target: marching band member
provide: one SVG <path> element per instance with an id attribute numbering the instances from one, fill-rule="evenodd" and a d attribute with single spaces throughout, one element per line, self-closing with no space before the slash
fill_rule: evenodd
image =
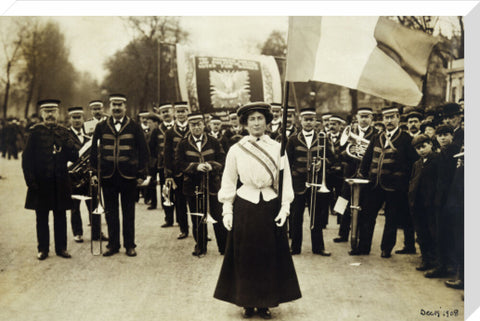
<path id="1" fill-rule="evenodd" d="M 370 181 L 368 188 L 368 197 L 365 208 L 362 212 L 364 220 L 360 225 L 359 238 L 359 247 L 349 252 L 350 255 L 369 255 L 377 214 L 383 203 L 385 202 L 385 225 L 381 245 L 381 258 L 389 258 L 396 241 L 398 213 L 399 208 L 403 206 L 402 202 L 407 202 L 406 194 L 408 190 L 408 186 L 412 164 L 418 157 L 411 143 L 411 136 L 399 129 L 400 113 L 398 107 L 387 107 L 382 110 L 386 131 L 373 137 L 368 146 L 360 166 L 360 177 L 367 177 Z"/>
<path id="2" fill-rule="evenodd" d="M 183 193 L 186 197 L 190 212 L 196 213 L 210 211 L 211 216 L 217 223 L 213 224 L 219 251 L 223 255 L 225 248 L 226 236 L 227 232 L 221 221 L 221 206 L 217 198 L 217 194 L 220 187 L 221 175 L 225 160 L 225 154 L 219 141 L 211 136 L 204 133 L 205 125 L 205 121 L 201 113 L 193 113 L 188 116 L 188 120 L 190 132 L 177 146 L 175 157 L 175 162 L 178 166 L 178 170 L 183 173 Z M 196 243 L 192 255 L 197 256 L 203 256 L 207 251 L 207 226 L 206 217 L 195 215 L 191 215 L 193 235 Z M 197 200 L 195 194 L 197 187 L 200 192 L 209 194 L 203 196 L 208 198 L 210 208 L 206 209 L 206 201 L 201 206 L 204 208 L 197 208 Z M 205 178 L 208 174 L 208 180 Z M 206 185 L 208 181 L 208 188 Z"/>
<path id="3" fill-rule="evenodd" d="M 77 149 L 80 150 L 91 138 L 85 135 L 83 127 L 84 121 L 84 112 L 82 107 L 72 107 L 68 109 L 69 119 L 71 127 L 68 129 L 75 139 L 74 139 Z M 83 229 L 80 208 L 80 200 L 73 199 L 73 206 L 71 210 L 71 225 L 74 236 L 74 242 L 83 242 Z M 89 180 L 87 180 L 87 184 L 76 188 L 72 185 L 72 194 L 87 195 L 89 194 Z M 85 202 L 89 211 L 91 207 L 89 207 L 91 200 Z M 91 215 L 90 211 L 89 214 Z"/>
<path id="4" fill-rule="evenodd" d="M 60 101 L 51 99 L 38 102 L 43 122 L 32 126 L 22 157 L 22 168 L 28 189 L 26 199 L 25 208 L 35 210 L 36 214 L 36 224 L 38 248 L 37 259 L 42 260 L 48 257 L 49 249 L 49 212 L 53 210 L 54 224 L 55 251 L 58 256 L 65 258 L 72 257 L 67 251 L 67 233 L 66 210 L 72 208 L 71 187 L 70 179 L 67 168 L 67 161 L 75 162 L 78 158 L 78 151 L 75 145 L 72 134 L 65 128 L 57 124 L 59 113 L 59 107 Z"/>
<path id="5" fill-rule="evenodd" d="M 289 249 L 287 234 L 284 225 L 288 215 L 290 204 L 294 197 L 288 158 L 284 156 L 284 179 L 281 206 L 278 198 L 277 189 L 279 184 L 277 171 L 280 165 L 280 144 L 265 134 L 267 125 L 272 119 L 270 105 L 262 102 L 246 104 L 238 109 L 241 124 L 247 127 L 250 134 L 231 147 L 228 153 L 222 178 L 221 188 L 218 195 L 219 201 L 223 203 L 223 223 L 230 232 L 227 237 L 227 245 L 224 260 L 214 295 L 215 298 L 244 307 L 244 318 L 253 317 L 255 307 L 259 316 L 265 319 L 271 318 L 269 307 L 275 307 L 281 303 L 299 299 L 301 295 L 295 270 Z M 242 182 L 242 186 L 237 189 L 238 180 Z"/>
<path id="6" fill-rule="evenodd" d="M 188 223 L 186 199 L 183 194 L 183 174 L 178 168 L 178 164 L 175 163 L 175 151 L 179 142 L 189 134 L 189 131 L 187 117 L 189 109 L 187 102 L 176 102 L 174 105 L 175 115 L 176 121 L 174 126 L 165 132 L 164 155 L 164 171 L 166 180 L 165 183 L 170 185 L 174 191 L 175 201 L 176 220 L 180 228 L 180 233 L 177 239 L 183 239 L 188 237 Z M 173 223 L 173 212 L 169 212 L 165 214 L 172 215 L 166 219 L 166 223 Z"/>
<path id="7" fill-rule="evenodd" d="M 173 112 L 173 105 L 170 103 L 161 103 L 156 109 L 154 106 L 154 110 L 159 114 L 162 121 L 159 126 L 158 137 L 159 148 L 158 146 L 158 164 L 157 164 L 159 176 L 160 191 L 160 197 L 164 211 L 165 215 L 165 223 L 160 226 L 163 228 L 169 227 L 173 226 L 174 210 L 174 206 L 165 205 L 165 198 L 163 193 L 165 186 L 165 180 L 164 157 L 165 141 L 165 137 L 167 130 L 171 129 L 175 124 Z"/>
<path id="8" fill-rule="evenodd" d="M 287 139 L 297 134 L 298 130 L 295 125 L 295 116 L 296 112 L 295 107 L 291 106 L 288 106 L 287 111 L 286 133 L 286 135 Z M 278 130 L 276 136 L 272 134 L 271 138 L 279 142 L 280 142 L 281 138 L 281 134 L 283 123 Z"/>
<path id="9" fill-rule="evenodd" d="M 331 190 L 330 197 L 330 209 L 333 213 L 334 204 L 338 197 L 341 193 L 342 187 L 344 184 L 344 168 L 345 166 L 343 157 L 341 157 L 342 153 L 345 148 L 340 144 L 340 136 L 342 127 L 347 123 L 343 118 L 338 115 L 333 115 L 328 119 L 329 126 L 329 130 L 327 136 L 329 141 L 333 147 L 335 157 L 334 161 L 330 165 L 328 170 L 327 181 L 328 186 Z M 341 218 L 340 214 L 337 217 L 337 224 L 340 224 Z"/>
<path id="10" fill-rule="evenodd" d="M 100 168 L 101 173 L 98 173 L 104 196 L 106 218 L 109 234 L 108 250 L 102 256 L 111 256 L 119 252 L 120 244 L 119 197 L 121 197 L 122 217 L 122 228 L 124 244 L 127 256 L 136 256 L 135 231 L 135 201 L 137 185 L 141 184 L 146 177 L 146 170 L 148 159 L 148 148 L 142 128 L 130 118 L 126 116 L 127 100 L 123 94 L 112 94 L 109 98 L 112 115 L 96 126 L 92 141 L 90 163 L 95 172 L 98 164 L 98 153 L 101 153 Z"/>
<path id="11" fill-rule="evenodd" d="M 228 148 L 224 151 L 228 153 L 228 149 L 237 142 L 243 137 L 247 135 L 248 135 L 248 131 L 240 124 L 239 125 L 238 116 L 235 111 L 229 113 L 230 125 L 232 126 L 226 130 L 224 134 L 227 139 L 228 143 Z"/>
<path id="12" fill-rule="evenodd" d="M 324 113 L 322 116 L 322 122 L 325 134 L 329 132 L 329 128 L 330 124 L 329 125 L 329 120 L 332 115 L 331 113 Z"/>
<path id="13" fill-rule="evenodd" d="M 271 138 L 277 137 L 280 133 L 280 131 L 282 123 L 282 105 L 279 103 L 271 103 L 271 109 L 273 116 L 272 122 L 267 126 L 267 130 Z"/>
<path id="14" fill-rule="evenodd" d="M 220 117 L 214 115 L 211 117 L 210 124 L 211 130 L 209 131 L 209 135 L 210 135 L 219 141 L 222 146 L 224 150 L 228 147 L 228 142 L 225 136 L 222 132 L 221 130 L 222 124 Z"/>
<path id="15" fill-rule="evenodd" d="M 362 107 L 357 109 L 356 117 L 358 125 L 352 128 L 351 129 L 352 133 L 362 139 L 370 141 L 377 132 L 375 128 L 372 126 L 373 118 L 373 112 L 372 108 L 366 107 Z M 339 231 L 339 236 L 332 241 L 337 243 L 342 242 L 347 242 L 350 231 L 351 215 L 350 209 L 348 205 L 343 216 L 342 214 Z M 345 177 L 354 177 L 356 174 L 360 165 L 361 160 L 356 159 L 348 156 L 344 150 L 342 153 L 345 160 Z M 350 187 L 345 181 L 343 184 L 341 195 L 345 200 L 350 200 Z M 365 199 L 364 195 L 366 190 L 362 188 L 360 200 L 364 201 Z M 363 148 L 355 144 L 352 148 L 352 152 L 356 152 L 357 148 Z M 363 156 L 365 150 L 357 152 Z"/>
<path id="16" fill-rule="evenodd" d="M 146 136 L 150 130 L 150 129 L 148 125 L 148 117 L 150 114 L 148 110 L 143 110 L 138 113 L 139 122 L 140 124 L 142 129 Z"/>
<path id="17" fill-rule="evenodd" d="M 159 125 L 161 121 L 159 117 L 156 113 L 150 113 L 146 116 L 149 129 L 146 135 L 146 141 L 149 148 L 148 176 L 150 176 L 150 180 L 146 189 L 145 199 L 150 200 L 150 205 L 146 210 L 152 210 L 157 208 L 157 181 L 158 163 L 158 159 L 160 144 L 159 140 L 162 136 L 160 132 Z"/>
<path id="18" fill-rule="evenodd" d="M 86 121 L 85 120 L 84 127 L 87 135 L 92 136 L 96 126 L 100 121 L 106 120 L 107 116 L 104 112 L 104 105 L 102 101 L 100 100 L 93 100 L 89 102 L 89 107 L 92 117 L 92 118 Z"/>
<path id="19" fill-rule="evenodd" d="M 312 182 L 312 166 L 319 167 L 312 163 L 314 155 L 323 155 L 323 144 L 328 143 L 327 138 L 324 139 L 315 132 L 314 127 L 316 121 L 315 108 L 306 108 L 301 110 L 300 115 L 300 119 L 302 131 L 290 138 L 287 143 L 286 150 L 290 163 L 292 175 L 294 194 L 294 199 L 291 205 L 291 221 L 290 230 L 292 239 L 291 250 L 292 255 L 300 254 L 303 236 L 303 220 L 306 202 L 310 200 L 312 191 L 316 194 L 318 187 L 307 187 L 305 183 Z M 315 223 L 311 231 L 312 253 L 330 257 L 330 253 L 325 250 L 323 235 L 323 229 L 328 225 L 328 194 L 317 193 L 316 200 L 316 204 L 308 204 L 309 211 L 314 211 L 309 206 L 315 206 L 315 212 L 311 212 L 311 218 Z M 327 159 L 331 160 L 332 156 L 332 151 L 329 147 L 326 151 Z M 315 170 L 317 176 L 321 171 Z M 316 159 L 317 163 L 322 161 Z M 321 165 L 326 164 L 325 160 Z"/>

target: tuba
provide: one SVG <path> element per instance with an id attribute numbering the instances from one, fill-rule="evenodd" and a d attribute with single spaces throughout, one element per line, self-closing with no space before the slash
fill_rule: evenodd
<path id="1" fill-rule="evenodd" d="M 86 185 L 89 181 L 90 157 L 91 140 L 88 140 L 79 151 L 79 158 L 75 163 L 71 163 L 68 167 L 69 176 L 70 176 L 73 188 L 79 188 Z"/>
<path id="2" fill-rule="evenodd" d="M 353 133 L 350 125 L 346 126 L 340 138 L 340 145 L 343 146 L 348 142 L 346 149 L 346 153 L 351 157 L 355 159 L 361 160 L 363 157 L 368 146 L 370 141 L 359 136 Z"/>
<path id="3" fill-rule="evenodd" d="M 360 192 L 362 184 L 368 184 L 370 180 L 358 178 L 349 178 L 344 180 L 350 185 L 351 191 L 350 210 L 351 208 L 351 239 L 350 237 L 351 244 L 351 248 L 354 250 L 358 248 L 359 240 L 359 223 L 358 225 L 359 218 L 359 214 L 362 209 L 360 205 Z"/>

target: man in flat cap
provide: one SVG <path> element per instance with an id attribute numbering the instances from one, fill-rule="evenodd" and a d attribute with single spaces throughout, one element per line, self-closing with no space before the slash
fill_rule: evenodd
<path id="1" fill-rule="evenodd" d="M 119 252 L 120 242 L 119 197 L 121 198 L 123 243 L 127 256 L 135 256 L 135 209 L 136 187 L 141 184 L 146 177 L 146 170 L 149 153 L 144 134 L 140 125 L 134 122 L 130 117 L 126 116 L 127 100 L 123 94 L 112 94 L 109 98 L 112 115 L 97 125 L 93 136 L 90 161 L 95 172 L 100 158 L 100 173 L 97 173 L 103 192 L 105 203 L 105 211 L 109 234 L 108 250 L 102 254 L 106 256 L 111 256 Z"/>
<path id="2" fill-rule="evenodd" d="M 413 110 L 409 112 L 406 116 L 407 126 L 408 128 L 408 132 L 412 138 L 413 138 L 421 134 L 420 128 L 422 120 L 423 120 L 423 115 L 421 111 L 414 109 Z"/>
<path id="3" fill-rule="evenodd" d="M 72 208 L 71 185 L 67 167 L 67 161 L 75 162 L 78 157 L 78 151 L 74 144 L 73 135 L 64 127 L 57 125 L 60 101 L 51 99 L 38 102 L 43 122 L 35 125 L 31 129 L 22 158 L 22 167 L 26 183 L 28 187 L 25 208 L 35 210 L 36 214 L 36 224 L 38 247 L 37 259 L 42 260 L 48 257 L 49 249 L 49 212 L 53 210 L 54 222 L 55 251 L 58 256 L 65 258 L 71 257 L 67 250 L 67 233 L 66 210 Z"/>

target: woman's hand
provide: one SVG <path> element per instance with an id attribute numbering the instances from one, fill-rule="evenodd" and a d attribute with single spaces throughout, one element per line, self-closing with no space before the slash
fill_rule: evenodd
<path id="1" fill-rule="evenodd" d="M 231 231 L 233 224 L 233 214 L 229 213 L 231 214 L 224 214 L 223 217 L 223 223 L 225 227 L 228 231 Z"/>
<path id="2" fill-rule="evenodd" d="M 274 221 L 275 221 L 277 226 L 280 227 L 282 227 L 284 224 L 287 218 L 288 214 L 287 212 L 281 209 L 279 213 L 275 218 Z"/>

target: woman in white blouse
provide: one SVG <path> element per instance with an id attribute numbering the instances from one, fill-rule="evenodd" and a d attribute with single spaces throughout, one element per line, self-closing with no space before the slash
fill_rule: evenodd
<path id="1" fill-rule="evenodd" d="M 281 165 L 280 158 L 280 144 L 265 134 L 267 126 L 273 118 L 270 105 L 262 102 L 243 105 L 237 112 L 241 122 L 250 133 L 232 146 L 228 152 L 220 190 L 218 194 L 219 201 L 223 204 L 223 223 L 229 232 L 224 260 L 214 296 L 218 299 L 233 303 L 244 308 L 243 314 L 245 318 L 252 317 L 256 309 L 259 316 L 265 319 L 271 319 L 270 307 L 276 307 L 281 303 L 299 299 L 301 295 L 295 270 L 289 248 L 285 224 L 290 205 L 294 197 L 289 166 L 287 157 L 284 158 L 284 175 L 282 193 L 282 202 L 278 201 L 278 169 Z"/>

